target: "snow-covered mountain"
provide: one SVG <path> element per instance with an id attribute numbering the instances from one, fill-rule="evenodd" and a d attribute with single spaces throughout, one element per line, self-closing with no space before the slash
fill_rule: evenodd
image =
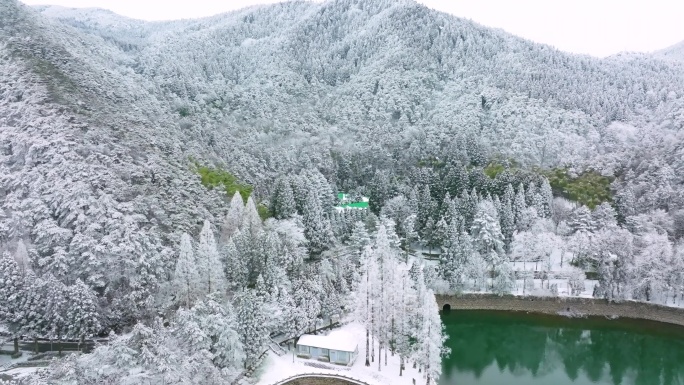
<path id="1" fill-rule="evenodd" d="M 669 60 L 680 61 L 678 62 L 684 61 L 684 41 L 676 44 L 663 50 L 656 52 L 655 56 L 664 59 Z"/>
<path id="2" fill-rule="evenodd" d="M 365 188 L 379 170 L 399 178 L 427 160 L 456 159 L 483 166 L 491 159 L 510 160 L 524 168 L 570 167 L 575 173 L 590 168 L 617 179 L 615 188 L 634 183 L 637 200 L 649 191 L 646 187 L 666 165 L 673 192 L 665 198 L 673 212 L 681 209 L 684 109 L 684 64 L 641 55 L 599 59 L 569 54 L 421 6 L 410 0 L 333 0 L 323 3 L 298 1 L 246 9 L 205 19 L 152 23 L 128 19 L 99 9 L 29 8 L 13 0 L 0 1 L 0 204 L 0 239 L 11 249 L 18 239 L 26 239 L 37 266 L 61 279 L 82 278 L 104 296 L 117 313 L 134 315 L 147 289 L 171 272 L 181 231 L 197 234 L 205 217 L 215 220 L 225 214 L 226 200 L 217 192 L 204 189 L 188 158 L 232 171 L 239 179 L 254 186 L 257 199 L 268 199 L 276 176 L 316 167 L 338 189 Z"/>

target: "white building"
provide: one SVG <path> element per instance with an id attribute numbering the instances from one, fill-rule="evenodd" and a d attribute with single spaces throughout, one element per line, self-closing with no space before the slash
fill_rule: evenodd
<path id="1" fill-rule="evenodd" d="M 296 351 L 298 357 L 314 359 L 321 361 L 350 366 L 353 364 L 358 355 L 358 344 L 352 336 L 340 331 L 334 331 L 327 335 L 304 335 L 298 340 Z"/>

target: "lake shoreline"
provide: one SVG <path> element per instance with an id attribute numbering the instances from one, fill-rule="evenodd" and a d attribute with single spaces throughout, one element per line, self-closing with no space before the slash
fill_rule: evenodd
<path id="1" fill-rule="evenodd" d="M 448 304 L 451 310 L 490 310 L 524 312 L 571 317 L 602 316 L 609 318 L 626 318 L 647 320 L 677 325 L 684 327 L 684 308 L 679 308 L 649 303 L 632 301 L 618 302 L 611 302 L 602 299 L 575 297 L 550 297 L 506 295 L 502 296 L 491 294 L 468 293 L 459 295 L 435 295 L 440 311 Z"/>

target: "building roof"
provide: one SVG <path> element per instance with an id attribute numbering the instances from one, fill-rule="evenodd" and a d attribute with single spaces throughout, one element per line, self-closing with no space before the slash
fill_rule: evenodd
<path id="1" fill-rule="evenodd" d="M 354 202 L 343 204 L 337 207 L 348 208 L 368 208 L 370 203 L 362 201 L 360 202 Z"/>
<path id="2" fill-rule="evenodd" d="M 300 337 L 297 344 L 325 349 L 349 352 L 354 352 L 357 348 L 358 344 L 353 337 L 347 333 L 340 331 L 334 331 L 327 335 L 304 335 Z"/>

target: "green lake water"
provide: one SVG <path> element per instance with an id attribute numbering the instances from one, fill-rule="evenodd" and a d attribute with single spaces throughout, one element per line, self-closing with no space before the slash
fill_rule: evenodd
<path id="1" fill-rule="evenodd" d="M 443 373 L 438 385 L 582 385 L 593 384 L 638 385 L 684 385 L 684 328 L 655 322 L 627 319 L 610 320 L 600 317 L 578 319 L 513 312 L 479 311 L 459 311 L 453 310 L 441 316 L 449 336 L 446 344 L 452 351 L 449 357 L 443 360 Z"/>

